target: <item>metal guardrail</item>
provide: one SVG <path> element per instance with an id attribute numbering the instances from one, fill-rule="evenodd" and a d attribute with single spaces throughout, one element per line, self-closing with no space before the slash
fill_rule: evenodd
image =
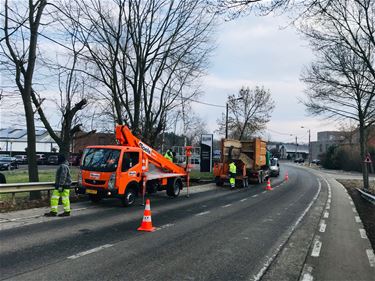
<path id="1" fill-rule="evenodd" d="M 4 184 L 0 184 L 0 195 L 3 194 L 12 194 L 12 203 L 15 204 L 15 194 L 18 193 L 24 192 L 41 191 L 49 191 L 54 189 L 55 182 L 33 182 L 29 183 L 16 183 Z M 77 181 L 73 181 L 75 182 L 72 182 L 72 188 L 77 185 Z"/>
<path id="2" fill-rule="evenodd" d="M 361 194 L 361 196 L 365 198 L 365 199 L 369 201 L 373 204 L 375 204 L 375 196 L 362 190 L 358 188 L 357 189 Z"/>

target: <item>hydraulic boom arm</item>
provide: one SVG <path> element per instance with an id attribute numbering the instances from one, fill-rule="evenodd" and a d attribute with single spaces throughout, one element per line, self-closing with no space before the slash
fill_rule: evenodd
<path id="1" fill-rule="evenodd" d="M 168 170 L 169 172 L 181 174 L 186 174 L 185 169 L 175 164 L 156 151 L 136 137 L 132 133 L 128 127 L 124 125 L 116 125 L 116 138 L 121 145 L 133 147 L 138 147 L 142 149 L 142 150 L 147 156 L 150 162 L 156 166 L 160 168 Z"/>

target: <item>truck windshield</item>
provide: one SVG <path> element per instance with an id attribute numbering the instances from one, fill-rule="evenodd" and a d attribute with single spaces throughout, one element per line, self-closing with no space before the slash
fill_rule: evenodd
<path id="1" fill-rule="evenodd" d="M 277 166 L 277 159 L 271 159 L 271 166 Z"/>
<path id="2" fill-rule="evenodd" d="M 81 169 L 85 170 L 94 171 L 113 172 L 117 169 L 120 152 L 120 150 L 114 149 L 93 148 L 89 148 L 84 151 L 82 164 Z"/>

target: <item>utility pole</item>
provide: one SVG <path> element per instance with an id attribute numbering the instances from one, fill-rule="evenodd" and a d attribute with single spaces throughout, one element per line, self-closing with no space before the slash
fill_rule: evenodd
<path id="1" fill-rule="evenodd" d="M 225 131 L 225 139 L 229 138 L 228 137 L 228 110 L 229 112 L 228 105 L 228 101 L 226 104 L 226 116 Z"/>
<path id="2" fill-rule="evenodd" d="M 309 165 L 310 167 L 312 160 L 311 162 L 312 156 L 311 143 L 310 139 L 311 141 L 311 131 L 310 129 L 308 130 L 309 136 L 309 143 L 308 147 L 309 153 Z"/>
<path id="3" fill-rule="evenodd" d="M 296 145 L 295 146 L 295 159 L 297 159 L 297 148 L 298 144 L 297 139 L 297 135 L 295 138 Z"/>

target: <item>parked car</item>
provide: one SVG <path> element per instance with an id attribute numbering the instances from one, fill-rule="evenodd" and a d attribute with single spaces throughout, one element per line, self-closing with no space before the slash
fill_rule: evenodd
<path id="1" fill-rule="evenodd" d="M 278 158 L 271 158 L 270 161 L 270 176 L 277 176 L 275 177 L 279 176 L 280 172 L 280 167 L 279 163 Z"/>
<path id="2" fill-rule="evenodd" d="M 294 163 L 304 163 L 304 158 L 296 158 L 294 161 Z"/>
<path id="3" fill-rule="evenodd" d="M 320 160 L 318 159 L 313 159 L 312 162 L 313 164 L 320 165 Z"/>
<path id="4" fill-rule="evenodd" d="M 0 157 L 0 170 L 7 170 L 18 169 L 18 165 L 16 159 L 17 158 L 6 156 L 2 156 L 4 157 Z"/>
<path id="5" fill-rule="evenodd" d="M 37 158 L 37 164 L 40 165 L 45 165 L 47 163 L 47 159 L 45 155 L 43 154 L 36 154 Z"/>
<path id="6" fill-rule="evenodd" d="M 27 164 L 27 155 L 15 155 L 14 158 L 16 158 L 16 162 L 19 164 Z"/>
<path id="7" fill-rule="evenodd" d="M 58 163 L 58 156 L 56 155 L 50 155 L 48 158 L 48 159 L 47 163 L 51 165 L 57 165 Z"/>
<path id="8" fill-rule="evenodd" d="M 81 156 L 79 155 L 70 155 L 69 159 L 68 161 L 70 165 L 75 166 L 79 166 L 80 164 Z"/>

